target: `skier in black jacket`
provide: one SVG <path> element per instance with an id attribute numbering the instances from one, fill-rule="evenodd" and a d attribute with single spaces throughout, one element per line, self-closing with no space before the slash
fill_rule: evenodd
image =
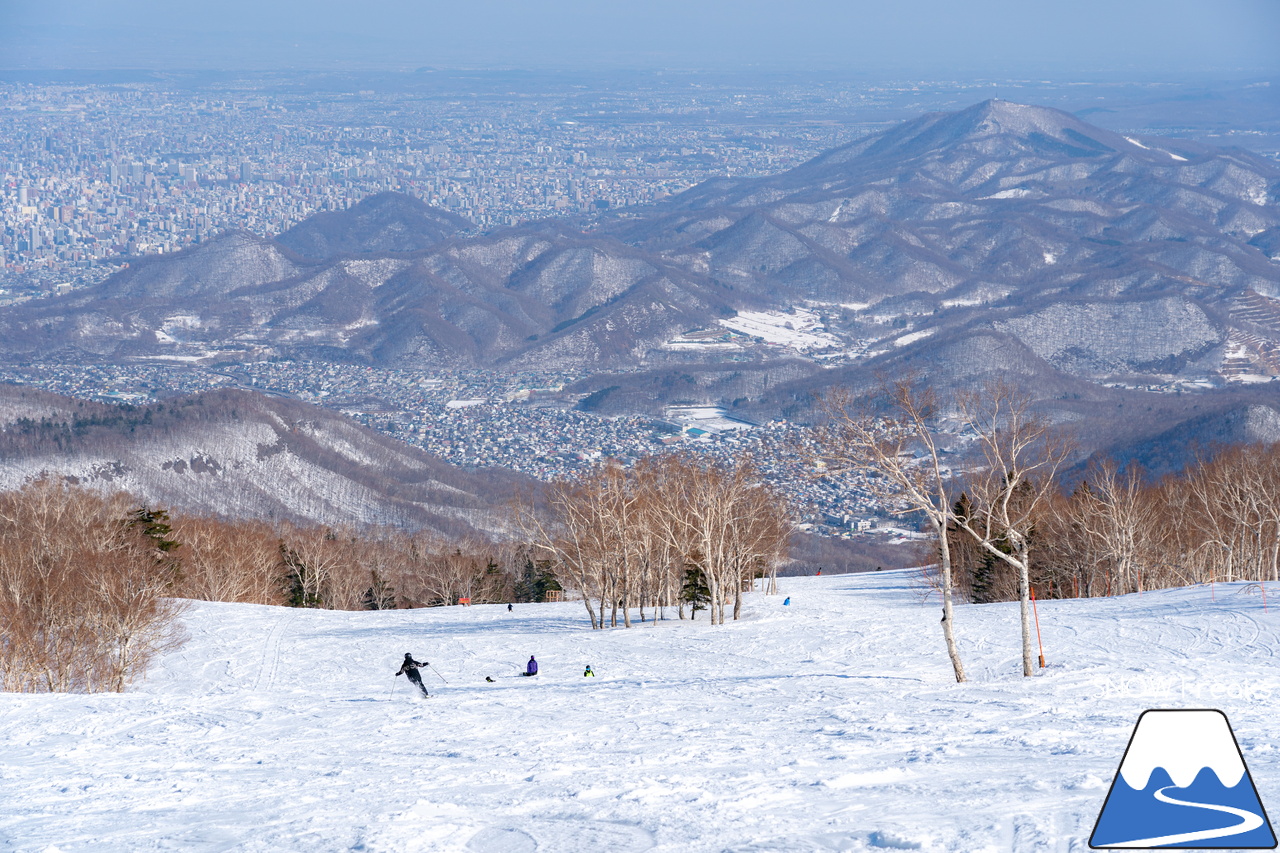
<path id="1" fill-rule="evenodd" d="M 396 676 L 404 674 L 408 677 L 408 679 L 420 689 L 424 697 L 429 695 L 423 683 L 418 670 L 421 667 L 429 666 L 429 662 L 419 662 L 415 661 L 410 653 L 406 653 L 401 668 L 397 671 Z"/>

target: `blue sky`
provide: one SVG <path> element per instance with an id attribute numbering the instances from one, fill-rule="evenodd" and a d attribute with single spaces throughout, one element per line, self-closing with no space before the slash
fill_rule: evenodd
<path id="1" fill-rule="evenodd" d="M 841 68 L 865 72 L 1030 75 L 1045 73 L 1135 71 L 1167 75 L 1213 69 L 1270 75 L 1280 68 L 1280 0 L 777 0 L 351 0 L 227 0 L 199 3 L 161 0 L 0 0 L 0 67 L 236 67 L 313 67 L 331 63 L 351 67 L 710 68 Z"/>

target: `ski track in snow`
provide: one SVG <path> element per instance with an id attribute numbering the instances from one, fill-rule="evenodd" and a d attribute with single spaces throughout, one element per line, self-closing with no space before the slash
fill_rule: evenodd
<path id="1" fill-rule="evenodd" d="M 0 695 L 0 851 L 346 851 L 504 853 L 576 851 L 1083 851 L 1138 715 L 1147 708 L 1221 708 L 1230 718 L 1264 803 L 1280 801 L 1280 749 L 1271 740 L 1280 682 L 1273 652 L 1280 641 L 1280 615 L 1242 584 L 1163 591 L 1106 599 L 1038 603 L 1048 669 L 1022 679 L 1017 604 L 958 605 L 955 619 L 970 683 L 955 685 L 940 639 L 938 601 L 921 596 L 910 572 L 780 580 L 781 595 L 750 594 L 741 621 L 720 627 L 672 619 L 592 632 L 580 603 L 344 613 L 196 602 L 185 617 L 190 643 L 158 663 L 147 681 L 125 695 Z M 406 650 L 434 665 L 424 676 L 432 698 L 419 700 L 395 673 Z M 536 680 L 518 676 L 531 653 L 543 668 Z M 589 662 L 598 678 L 581 678 Z"/>
<path id="2" fill-rule="evenodd" d="M 280 661 L 281 642 L 286 626 L 295 616 L 298 611 L 291 609 L 286 609 L 275 619 L 270 632 L 263 646 L 263 656 L 258 672 L 258 676 L 252 688 L 255 692 L 265 688 L 269 690 L 274 685 Z"/>

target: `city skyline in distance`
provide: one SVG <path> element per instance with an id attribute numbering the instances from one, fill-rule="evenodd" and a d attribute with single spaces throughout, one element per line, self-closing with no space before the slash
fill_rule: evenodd
<path id="1" fill-rule="evenodd" d="M 1187 0 L 1135 0 L 1121 4 L 1090 0 L 1068 5 L 985 0 L 963 4 L 926 0 L 891 5 L 847 0 L 802 0 L 785 4 L 770 0 L 703 0 L 693 3 L 657 0 L 639 4 L 577 0 L 476 0 L 467 4 L 410 3 L 405 0 L 375 0 L 362 4 L 284 0 L 265 6 L 237 0 L 215 6 L 127 0 L 105 6 L 84 0 L 52 0 L 38 4 L 6 4 L 0 11 L 0 70 L 43 70 L 76 68 L 413 70 L 420 68 L 839 70 L 868 75 L 1178 75 L 1219 74 L 1268 76 L 1280 69 L 1274 38 L 1280 31 L 1280 5 L 1262 0 L 1225 0 L 1211 5 Z"/>

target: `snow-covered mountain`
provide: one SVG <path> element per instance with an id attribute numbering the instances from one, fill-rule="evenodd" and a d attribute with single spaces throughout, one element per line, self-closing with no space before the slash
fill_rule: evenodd
<path id="1" fill-rule="evenodd" d="M 322 261 L 345 255 L 385 253 L 410 253 L 423 250 L 443 241 L 474 229 L 475 225 L 463 217 L 400 193 L 387 192 L 367 197 L 347 210 L 317 214 L 279 235 L 275 241 L 302 257 Z"/>
<path id="2" fill-rule="evenodd" d="M 1151 384 L 1186 378 L 1266 379 L 1280 370 L 1280 267 L 1274 245 L 1280 222 L 1280 166 L 1253 154 L 1178 141 L 1121 136 L 1054 109 L 989 100 L 962 111 L 926 115 L 820 156 L 789 172 L 764 178 L 711 182 L 687 192 L 645 217 L 620 221 L 610 230 L 629 242 L 699 267 L 740 291 L 775 294 L 795 305 L 821 306 L 829 330 L 863 343 L 863 357 L 850 369 L 856 374 L 943 370 L 959 362 L 970 377 L 1012 372 L 1030 385 L 1061 386 L 1066 378 Z"/>
<path id="3" fill-rule="evenodd" d="M 907 572 L 781 579 L 780 595 L 748 594 L 743 620 L 720 627 L 673 619 L 627 629 L 591 631 L 579 602 L 346 613 L 199 602 L 185 618 L 191 641 L 160 661 L 147 680 L 125 695 L 0 695 L 0 836 L 13 850 L 365 851 L 576 851 L 932 851 L 936 852 L 1084 850 L 1139 717 L 1149 708 L 1220 708 L 1228 716 L 1263 805 L 1274 815 L 1280 802 L 1280 754 L 1272 735 L 1280 675 L 1269 663 L 1280 649 L 1280 625 L 1248 584 L 1230 584 L 1104 599 L 1038 602 L 1048 669 L 1021 677 L 1017 604 L 960 605 L 954 616 L 970 682 L 954 683 L 939 633 L 937 601 L 922 596 Z M 432 698 L 417 700 L 394 674 L 406 651 L 433 665 L 423 674 Z M 516 676 L 531 653 L 542 665 L 536 679 Z"/>
<path id="4" fill-rule="evenodd" d="M 466 221 L 395 193 L 375 196 L 348 211 L 320 214 L 270 242 L 235 233 L 175 256 L 144 259 L 96 289 L 4 310 L 0 320 L 9 354 L 47 350 L 50 337 L 106 358 L 136 352 L 233 355 L 243 349 L 344 356 L 401 364 L 633 366 L 671 360 L 665 345 L 674 336 L 744 310 L 817 307 L 832 338 L 850 344 L 879 336 L 885 347 L 863 346 L 865 362 L 935 364 L 963 345 L 988 370 L 1002 347 L 1024 353 L 1030 370 L 1096 379 L 1117 376 L 1274 375 L 1280 368 L 1280 265 L 1274 252 L 1280 229 L 1280 166 L 1259 156 L 1190 142 L 1121 136 L 1055 109 L 990 100 L 955 113 L 928 114 L 832 151 L 773 177 L 710 181 L 658 206 L 619 213 L 588 234 L 555 220 L 466 238 Z"/>
<path id="5" fill-rule="evenodd" d="M 660 412 L 669 402 L 724 405 L 748 417 L 807 416 L 815 394 L 837 385 L 860 389 L 885 376 L 920 374 L 942 388 L 969 387 L 996 376 L 1019 383 L 1106 443 L 1139 441 L 1190 417 L 1239 403 L 1273 405 L 1280 363 L 1280 165 L 1250 153 L 1189 142 L 1116 134 L 1059 110 L 994 100 L 956 112 L 925 115 L 826 153 L 797 168 L 769 177 L 713 180 L 657 205 L 612 213 L 589 229 L 554 219 L 476 235 L 454 215 L 390 193 L 306 221 L 273 242 L 236 232 L 175 255 L 143 259 L 95 288 L 0 309 L 0 360 L 120 361 L 140 357 L 226 362 L 273 357 L 352 361 L 417 368 L 564 369 L 585 374 L 570 390 L 600 412 Z M 1196 390 L 1201 401 L 1186 405 L 1126 396 L 1133 390 Z M 1169 414 L 1141 435 L 1129 429 L 1135 402 L 1143 411 Z"/>
<path id="6" fill-rule="evenodd" d="M 219 391 L 131 409 L 97 404 L 0 384 L 0 489 L 14 488 L 31 479 L 48 474 L 99 489 L 126 491 L 155 505 L 236 518 L 269 518 L 328 523 L 395 525 L 459 534 L 474 530 L 503 532 L 510 519 L 502 506 L 525 481 L 519 475 L 499 470 L 470 473 L 326 409 L 246 391 Z"/>

